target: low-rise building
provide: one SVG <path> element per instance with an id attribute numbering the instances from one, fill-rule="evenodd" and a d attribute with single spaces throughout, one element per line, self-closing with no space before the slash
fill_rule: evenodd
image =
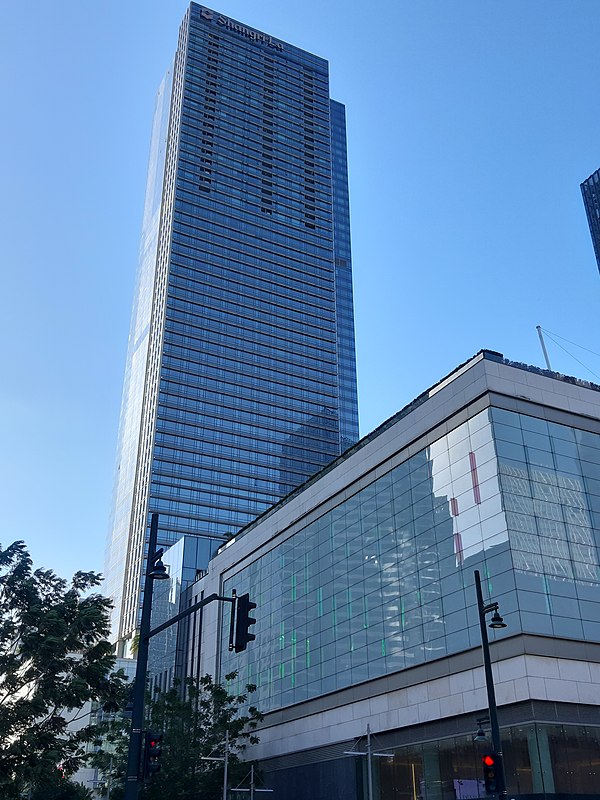
<path id="1" fill-rule="evenodd" d="M 210 562 L 208 573 L 187 590 L 187 604 L 211 593 L 249 593 L 256 606 L 255 639 L 242 654 L 228 652 L 229 604 L 212 603 L 188 621 L 187 674 L 219 677 L 237 669 L 236 693 L 248 682 L 258 686 L 252 701 L 266 714 L 258 743 L 246 756 L 259 761 L 266 784 L 287 800 L 358 800 L 369 796 L 365 755 L 364 736 L 369 725 L 377 751 L 392 755 L 373 759 L 372 787 L 374 799 L 456 800 L 483 795 L 481 758 L 492 745 L 473 741 L 478 726 L 490 731 L 473 570 L 482 574 L 485 601 L 497 601 L 507 627 L 489 632 L 509 798 L 600 796 L 600 386 L 508 361 L 499 354 L 484 350 L 434 386 L 236 536 Z"/>

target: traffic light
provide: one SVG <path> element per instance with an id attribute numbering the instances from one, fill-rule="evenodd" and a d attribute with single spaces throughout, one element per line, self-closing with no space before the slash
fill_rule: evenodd
<path id="1" fill-rule="evenodd" d="M 500 790 L 501 757 L 496 753 L 490 753 L 483 756 L 483 772 L 485 792 L 488 794 L 498 794 Z"/>
<path id="2" fill-rule="evenodd" d="M 255 602 L 250 601 L 249 594 L 247 593 L 238 597 L 236 603 L 236 621 L 235 626 L 234 649 L 236 653 L 246 650 L 248 642 L 254 641 L 256 637 L 253 633 L 249 632 L 249 628 L 256 623 L 256 619 L 248 615 L 251 611 L 257 607 Z"/>
<path id="3" fill-rule="evenodd" d="M 144 753 L 144 778 L 148 778 L 157 773 L 161 770 L 160 760 L 162 753 L 162 745 L 163 735 L 160 733 L 150 732 L 146 732 L 145 736 Z"/>

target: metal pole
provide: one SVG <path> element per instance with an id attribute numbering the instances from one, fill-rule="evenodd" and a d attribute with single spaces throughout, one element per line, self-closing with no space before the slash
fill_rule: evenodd
<path id="1" fill-rule="evenodd" d="M 112 778 L 113 760 L 113 756 L 111 755 L 109 767 L 109 774 L 107 784 L 107 789 L 106 800 L 110 800 L 111 786 Z"/>
<path id="2" fill-rule="evenodd" d="M 543 338 L 541 326 L 537 325 L 536 328 L 540 341 L 547 368 L 550 371 L 552 371 L 544 339 Z"/>
<path id="3" fill-rule="evenodd" d="M 493 679 L 485 615 L 486 609 L 483 599 L 479 570 L 474 570 L 475 582 L 482 646 L 487 694 L 491 729 L 492 745 L 495 753 L 500 756 L 499 787 L 498 798 L 506 798 L 507 794 L 503 760 L 502 759 L 502 746 L 498 721 L 496 700 Z"/>
<path id="4" fill-rule="evenodd" d="M 254 767 L 255 766 L 251 765 L 251 774 L 250 795 L 250 800 L 254 800 Z"/>
<path id="5" fill-rule="evenodd" d="M 368 784 L 368 800 L 373 800 L 372 766 L 372 758 L 371 735 L 371 731 L 370 726 L 371 725 L 367 724 L 367 762 Z"/>
<path id="6" fill-rule="evenodd" d="M 223 791 L 223 800 L 227 800 L 227 791 L 228 769 L 229 741 L 229 735 L 228 730 L 226 730 L 225 741 L 225 747 L 224 768 Z"/>
<path id="7" fill-rule="evenodd" d="M 158 513 L 152 513 L 151 520 L 148 553 L 144 585 L 144 591 L 134 687 L 132 716 L 125 787 L 124 800 L 137 800 L 139 788 L 139 773 L 145 696 L 149 641 L 153 585 L 153 580 L 150 575 L 154 565 L 153 557 L 156 551 L 158 527 Z"/>

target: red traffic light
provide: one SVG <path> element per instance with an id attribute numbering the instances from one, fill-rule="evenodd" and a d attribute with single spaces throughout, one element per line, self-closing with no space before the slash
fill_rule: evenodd
<path id="1" fill-rule="evenodd" d="M 161 770 L 161 763 L 163 734 L 154 732 L 146 732 L 145 736 L 144 751 L 144 779 L 149 778 Z"/>
<path id="2" fill-rule="evenodd" d="M 503 785 L 501 763 L 501 755 L 497 753 L 486 753 L 482 758 L 484 788 L 486 795 L 494 795 L 499 794 Z"/>

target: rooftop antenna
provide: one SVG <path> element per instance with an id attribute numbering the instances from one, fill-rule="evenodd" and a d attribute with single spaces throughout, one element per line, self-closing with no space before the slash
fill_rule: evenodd
<path id="1" fill-rule="evenodd" d="M 548 371 L 552 371 L 542 332 L 542 328 L 538 325 L 536 328 L 540 341 L 544 357 Z"/>

